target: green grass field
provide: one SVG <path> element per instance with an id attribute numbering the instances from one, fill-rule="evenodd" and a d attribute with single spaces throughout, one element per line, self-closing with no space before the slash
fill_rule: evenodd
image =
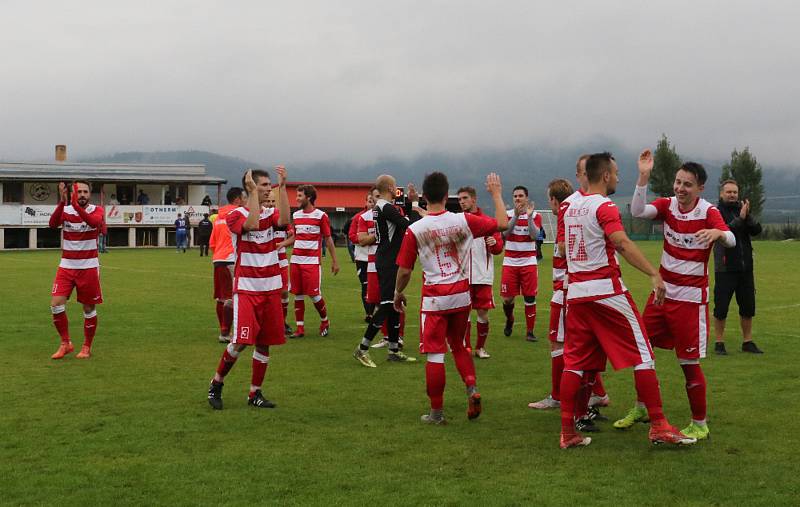
<path id="1" fill-rule="evenodd" d="M 799 243 L 758 242 L 757 253 L 758 314 L 754 325 L 756 342 L 767 352 L 760 357 L 739 353 L 738 319 L 729 320 L 728 357 L 709 357 L 703 364 L 709 383 L 709 422 L 713 437 L 689 449 L 650 447 L 645 424 L 621 433 L 605 423 L 590 447 L 565 451 L 558 449 L 559 413 L 530 411 L 525 405 L 549 392 L 550 358 L 546 339 L 534 344 L 523 341 L 521 303 L 515 337 L 502 336 L 502 309 L 494 310 L 488 348 L 493 358 L 477 362 L 478 382 L 484 397 L 484 413 L 477 421 L 466 421 L 464 388 L 449 358 L 445 407 L 450 425 L 432 428 L 419 423 L 419 415 L 427 411 L 423 364 L 386 364 L 384 350 L 372 353 L 380 368 L 364 369 L 350 356 L 364 329 L 354 266 L 340 249 L 343 270 L 336 278 L 326 273 L 323 288 L 331 314 L 333 332 L 325 339 L 314 334 L 273 349 L 264 391 L 279 407 L 274 410 L 255 410 L 245 404 L 250 375 L 250 353 L 246 352 L 225 382 L 225 411 L 213 412 L 206 403 L 206 390 L 221 353 L 211 292 L 211 262 L 192 251 L 184 255 L 168 250 L 116 250 L 102 257 L 103 305 L 99 307 L 99 329 L 91 361 L 48 359 L 59 343 L 49 315 L 49 292 L 60 254 L 54 251 L 0 253 L 5 268 L 0 291 L 2 381 L 0 385 L 0 503 L 7 505 L 275 504 L 492 505 L 798 505 L 796 418 L 800 411 L 797 347 L 800 342 L 800 307 L 797 302 Z M 690 418 L 681 372 L 671 351 L 657 351 L 657 364 L 667 416 L 681 428 Z M 612 404 L 604 411 L 612 420 L 623 415 L 634 400 L 631 371 L 619 371 L 605 377 Z M 541 271 L 537 336 L 547 337 L 550 262 L 545 258 Z M 640 306 L 647 296 L 646 277 L 626 268 L 625 279 Z M 418 298 L 412 298 L 406 335 L 409 352 L 416 346 Z M 73 342 L 82 342 L 80 305 L 68 304 Z M 639 243 L 654 263 L 660 257 L 660 242 Z M 315 330 L 319 318 L 309 307 L 306 330 Z M 408 294 L 418 294 L 418 269 Z"/>

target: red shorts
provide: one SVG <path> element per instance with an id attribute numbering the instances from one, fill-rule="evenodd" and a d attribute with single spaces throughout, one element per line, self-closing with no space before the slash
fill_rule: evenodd
<path id="1" fill-rule="evenodd" d="M 551 301 L 550 306 L 549 338 L 550 341 L 556 343 L 564 343 L 565 329 L 565 306 Z"/>
<path id="2" fill-rule="evenodd" d="M 233 294 L 233 304 L 232 343 L 238 344 L 268 346 L 273 345 L 280 345 L 286 342 L 280 291 L 260 294 Z"/>
<path id="3" fill-rule="evenodd" d="M 282 291 L 288 291 L 289 289 L 289 266 L 279 268 L 281 269 L 282 289 Z"/>
<path id="4" fill-rule="evenodd" d="M 501 284 L 501 297 L 514 297 L 518 295 L 529 296 L 536 296 L 538 291 L 538 270 L 537 265 L 519 266 L 508 266 L 504 265 L 502 269 Z"/>
<path id="5" fill-rule="evenodd" d="M 221 302 L 232 299 L 232 278 L 233 264 L 223 263 L 213 263 L 214 269 L 213 275 L 214 279 L 213 289 L 214 291 L 214 298 Z"/>
<path id="6" fill-rule="evenodd" d="M 467 345 L 467 333 L 469 326 L 469 315 L 470 311 L 468 308 L 460 311 L 446 314 L 434 313 L 421 313 L 420 322 L 420 333 L 421 337 L 420 348 L 420 353 L 446 353 L 449 345 L 451 351 L 458 351 L 464 349 Z"/>
<path id="7" fill-rule="evenodd" d="M 470 285 L 470 290 L 472 305 L 472 309 L 491 309 L 495 308 L 493 297 L 493 285 L 479 285 Z"/>
<path id="8" fill-rule="evenodd" d="M 299 295 L 316 296 L 320 295 L 321 266 L 317 264 L 290 264 L 290 278 L 289 289 L 292 294 Z"/>
<path id="9" fill-rule="evenodd" d="M 605 371 L 606 359 L 611 361 L 613 368 L 618 369 L 630 367 L 653 360 L 652 350 L 643 325 L 642 319 L 629 293 L 608 297 L 601 300 L 569 304 L 566 314 L 566 335 L 570 339 L 565 341 L 564 352 L 564 368 L 570 370 L 593 371 Z"/>
<path id="10" fill-rule="evenodd" d="M 372 304 L 380 304 L 380 290 L 378 277 L 377 272 L 367 272 L 367 287 L 366 302 Z"/>
<path id="11" fill-rule="evenodd" d="M 654 295 L 650 295 L 644 313 L 644 324 L 653 346 L 665 349 L 675 349 L 676 356 L 680 359 L 694 360 L 705 357 L 709 333 L 708 322 L 708 305 L 697 303 L 669 300 L 665 300 L 662 306 L 656 306 L 653 302 Z"/>
<path id="12" fill-rule="evenodd" d="M 99 278 L 99 268 L 77 269 L 70 269 L 59 267 L 54 281 L 51 294 L 54 296 L 64 296 L 70 298 L 73 288 L 77 288 L 77 301 L 86 305 L 95 305 L 103 302 Z"/>

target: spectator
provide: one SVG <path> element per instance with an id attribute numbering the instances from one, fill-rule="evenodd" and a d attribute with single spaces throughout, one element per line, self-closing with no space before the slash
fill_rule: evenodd
<path id="1" fill-rule="evenodd" d="M 111 194 L 108 204 L 113 205 L 119 205 L 120 203 L 117 199 L 115 194 Z"/>
<path id="2" fill-rule="evenodd" d="M 164 205 L 169 205 L 173 204 L 173 199 L 171 191 L 167 189 L 164 195 Z"/>
<path id="3" fill-rule="evenodd" d="M 751 236 L 758 236 L 763 228 L 750 213 L 750 200 L 739 201 L 739 187 L 735 180 L 730 179 L 723 182 L 720 188 L 719 209 L 725 222 L 737 239 L 734 248 L 726 248 L 718 242 L 714 244 L 715 269 L 714 302 L 715 336 L 715 352 L 719 355 L 728 355 L 723 341 L 729 305 L 734 292 L 739 309 L 740 321 L 743 338 L 742 351 L 755 354 L 763 353 L 752 340 L 752 320 L 755 314 L 755 293 Z"/>
<path id="4" fill-rule="evenodd" d="M 541 227 L 537 235 L 536 240 L 536 250 L 537 260 L 542 260 L 543 256 L 542 249 L 542 245 L 546 239 L 546 235 L 544 227 Z"/>
<path id="5" fill-rule="evenodd" d="M 212 205 L 212 201 L 209 195 L 205 195 L 201 203 L 201 205 L 211 207 Z"/>
<path id="6" fill-rule="evenodd" d="M 142 205 L 148 205 L 150 201 L 149 197 L 144 191 L 140 189 L 139 191 L 139 195 L 137 197 L 137 204 Z"/>
<path id="7" fill-rule="evenodd" d="M 185 254 L 187 246 L 187 241 L 188 219 L 184 218 L 181 213 L 177 213 L 177 220 L 174 222 L 176 230 L 176 253 L 181 251 Z"/>
<path id="8" fill-rule="evenodd" d="M 101 224 L 99 233 L 98 238 L 98 253 L 107 253 L 106 244 L 107 246 L 107 237 L 108 233 L 107 228 L 105 217 L 104 216 Z"/>
<path id="9" fill-rule="evenodd" d="M 183 197 L 180 196 L 176 198 L 175 204 L 178 205 L 185 205 L 185 201 Z"/>
<path id="10" fill-rule="evenodd" d="M 203 217 L 199 222 L 197 231 L 198 233 L 198 242 L 200 246 L 200 256 L 208 256 L 210 236 L 213 229 L 213 224 L 209 218 L 209 214 L 204 212 Z"/>

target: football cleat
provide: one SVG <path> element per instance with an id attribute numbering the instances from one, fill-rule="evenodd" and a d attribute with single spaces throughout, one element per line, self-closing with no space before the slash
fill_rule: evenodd
<path id="1" fill-rule="evenodd" d="M 284 332 L 285 336 L 291 336 L 291 335 L 293 332 L 292 328 L 287 324 L 289 323 L 284 323 Z"/>
<path id="2" fill-rule="evenodd" d="M 534 342 L 538 341 L 537 337 L 534 335 L 533 331 L 528 331 L 526 334 L 526 341 L 533 342 Z"/>
<path id="3" fill-rule="evenodd" d="M 506 337 L 507 337 L 511 336 L 513 327 L 514 320 L 513 319 L 511 320 L 506 320 L 505 326 L 503 332 Z"/>
<path id="4" fill-rule="evenodd" d="M 591 396 L 588 405 L 590 407 L 606 407 L 610 404 L 610 399 L 607 394 L 603 396 L 593 395 Z"/>
<path id="5" fill-rule="evenodd" d="M 728 355 L 724 342 L 716 342 L 715 345 L 715 353 L 718 355 Z"/>
<path id="6" fill-rule="evenodd" d="M 577 433 L 570 434 L 566 434 L 562 432 L 560 436 L 560 448 L 565 449 L 574 447 L 587 446 L 591 443 L 591 437 L 584 437 Z"/>
<path id="7" fill-rule="evenodd" d="M 689 437 L 683 434 L 674 427 L 665 422 L 661 425 L 657 426 L 651 426 L 649 433 L 649 439 L 652 444 L 657 445 L 663 444 L 665 443 L 677 445 L 691 445 L 696 443 L 698 439 Z"/>
<path id="8" fill-rule="evenodd" d="M 74 351 L 74 347 L 71 341 L 62 342 L 61 343 L 58 349 L 55 353 L 51 355 L 51 359 L 60 359 Z"/>
<path id="9" fill-rule="evenodd" d="M 543 410 L 560 408 L 560 401 L 553 399 L 551 395 L 548 395 L 547 397 L 539 401 L 530 403 L 528 404 L 528 408 L 540 410 Z"/>
<path id="10" fill-rule="evenodd" d="M 486 359 L 492 357 L 488 353 L 484 348 L 480 348 L 476 350 L 474 354 L 476 358 L 477 357 L 481 359 Z"/>
<path id="11" fill-rule="evenodd" d="M 369 355 L 368 351 L 363 351 L 359 348 L 356 348 L 355 352 L 353 353 L 353 357 L 360 363 L 366 367 L 375 368 L 378 366 L 374 362 Z"/>
<path id="12" fill-rule="evenodd" d="M 595 421 L 608 421 L 608 417 L 602 415 L 598 407 L 589 407 L 587 415 L 590 420 Z"/>
<path id="13" fill-rule="evenodd" d="M 581 432 L 599 432 L 600 429 L 588 415 L 579 419 L 575 423 L 575 427 L 576 431 Z"/>
<path id="14" fill-rule="evenodd" d="M 649 422 L 649 417 L 646 408 L 638 406 L 638 405 L 629 410 L 625 417 L 614 422 L 613 426 L 618 429 L 626 429 L 631 427 L 637 422 Z"/>
<path id="15" fill-rule="evenodd" d="M 295 339 L 304 337 L 304 326 L 300 325 L 298 325 L 294 333 L 293 333 L 288 337 Z"/>
<path id="16" fill-rule="evenodd" d="M 447 421 L 444 416 L 436 417 L 430 414 L 425 414 L 420 417 L 421 422 L 432 425 L 446 425 Z"/>
<path id="17" fill-rule="evenodd" d="M 227 335 L 220 334 L 218 337 L 218 342 L 221 343 L 228 343 L 231 341 L 231 337 Z"/>
<path id="18" fill-rule="evenodd" d="M 480 415 L 482 410 L 481 399 L 480 393 L 475 389 L 468 397 L 468 403 L 467 416 L 469 420 L 477 419 Z"/>
<path id="19" fill-rule="evenodd" d="M 208 393 L 208 401 L 211 407 L 215 410 L 222 410 L 223 406 L 222 393 L 224 383 L 217 383 L 212 381 L 209 388 Z"/>
<path id="20" fill-rule="evenodd" d="M 76 358 L 81 359 L 87 359 L 91 358 L 91 350 L 89 346 L 85 345 L 83 345 L 80 351 L 76 356 Z"/>
<path id="21" fill-rule="evenodd" d="M 696 423 L 692 421 L 689 426 L 682 430 L 681 431 L 682 434 L 689 438 L 693 438 L 697 440 L 701 440 L 709 438 L 710 433 L 709 429 L 707 425 L 701 425 Z"/>
<path id="22" fill-rule="evenodd" d="M 387 361 L 392 362 L 415 362 L 418 360 L 415 358 L 407 355 L 400 351 L 396 352 L 390 352 L 387 356 Z"/>
<path id="23" fill-rule="evenodd" d="M 254 392 L 253 396 L 249 396 L 247 404 L 258 408 L 274 408 L 277 406 L 272 402 L 263 397 L 262 393 L 263 392 L 259 389 Z"/>
<path id="24" fill-rule="evenodd" d="M 320 336 L 324 337 L 329 335 L 330 322 L 329 320 L 325 320 L 320 323 L 320 325 L 319 332 Z"/>
<path id="25" fill-rule="evenodd" d="M 379 342 L 372 345 L 371 344 L 371 348 L 383 348 L 387 347 L 389 343 L 387 339 L 386 338 L 382 338 Z"/>

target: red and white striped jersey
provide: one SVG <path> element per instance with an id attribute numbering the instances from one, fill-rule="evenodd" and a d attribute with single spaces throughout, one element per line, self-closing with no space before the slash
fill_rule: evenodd
<path id="1" fill-rule="evenodd" d="M 87 269 L 99 267 L 98 252 L 98 238 L 101 226 L 104 220 L 104 208 L 90 204 L 84 208 L 85 213 L 90 216 L 89 220 L 92 224 L 86 222 L 79 214 L 72 205 L 59 204 L 51 217 L 50 228 L 62 227 L 62 256 L 59 266 L 66 269 Z"/>
<path id="2" fill-rule="evenodd" d="M 324 211 L 314 208 L 310 212 L 306 212 L 299 210 L 293 213 L 293 223 L 295 231 L 295 241 L 290 262 L 294 264 L 302 264 L 319 265 L 321 257 L 321 242 L 327 237 L 331 236 L 330 224 L 328 216 Z"/>
<path id="3" fill-rule="evenodd" d="M 599 194 L 586 194 L 580 191 L 569 203 L 564 212 L 564 232 L 569 276 L 567 286 L 567 299 L 570 303 L 596 300 L 625 293 L 627 289 L 622 282 L 621 273 L 614 246 L 609 237 L 614 232 L 624 230 L 618 209 L 610 199 Z"/>
<path id="4" fill-rule="evenodd" d="M 718 229 L 724 231 L 730 231 L 718 209 L 701 197 L 693 208 L 685 213 L 680 211 L 678 201 L 674 196 L 655 199 L 649 206 L 655 208 L 655 219 L 663 220 L 664 242 L 660 265 L 660 273 L 666 285 L 666 299 L 699 303 L 707 303 L 709 298 L 708 263 L 713 244 L 701 243 L 695 237 L 695 233 L 704 229 Z"/>
<path id="5" fill-rule="evenodd" d="M 371 235 L 376 235 L 376 225 L 374 219 L 373 209 L 368 209 L 361 214 L 358 218 L 357 233 L 367 233 Z M 377 248 L 377 244 L 374 243 L 367 246 L 367 260 L 368 264 L 367 268 L 367 272 L 376 272 L 375 259 Z"/>
<path id="6" fill-rule="evenodd" d="M 245 232 L 242 228 L 249 214 L 248 208 L 238 207 L 226 216 L 226 223 L 231 232 L 236 259 L 234 271 L 233 293 L 258 294 L 274 292 L 282 289 L 282 281 L 275 239 L 275 228 L 278 222 L 278 211 L 273 208 L 262 207 L 259 217 L 258 230 Z"/>
<path id="7" fill-rule="evenodd" d="M 505 253 L 503 263 L 504 266 L 524 266 L 537 264 L 536 247 L 536 243 L 535 238 L 530 238 L 529 217 L 527 213 L 524 213 L 519 216 L 513 229 L 505 237 Z M 541 229 L 542 225 L 542 220 L 541 216 L 538 212 L 534 211 L 532 217 L 533 223 L 537 228 Z M 507 210 L 507 214 L 510 222 L 514 215 L 514 210 Z"/>
<path id="8" fill-rule="evenodd" d="M 423 278 L 421 312 L 426 313 L 450 313 L 468 308 L 471 304 L 468 257 L 474 238 L 484 237 L 498 230 L 496 219 L 486 216 L 443 211 L 436 213 L 431 213 L 409 226 L 405 233 L 397 260 L 397 265 L 411 270 L 418 256 L 423 270 Z"/>
<path id="9" fill-rule="evenodd" d="M 294 234 L 294 230 L 290 223 L 283 227 L 276 226 L 274 235 L 275 239 L 276 247 L 278 254 L 280 268 L 288 267 L 289 262 L 287 257 L 285 245 L 279 248 L 278 249 L 277 244 L 283 242 L 290 235 Z"/>
<path id="10" fill-rule="evenodd" d="M 470 264 L 469 279 L 471 285 L 493 285 L 494 277 L 494 261 L 492 256 L 500 254 L 503 250 L 503 240 L 500 232 L 496 232 L 491 235 L 496 241 L 495 245 L 491 247 L 487 246 L 485 237 L 482 237 L 473 239 L 470 251 Z M 480 216 L 485 216 L 480 208 L 473 215 Z"/>
<path id="11" fill-rule="evenodd" d="M 559 205 L 559 210 L 557 214 L 556 235 L 552 264 L 553 268 L 552 276 L 553 278 L 553 294 L 551 301 L 558 304 L 563 305 L 565 301 L 566 284 L 568 267 L 565 251 L 560 251 L 558 247 L 559 243 L 565 243 L 564 226 L 564 214 L 570 203 L 573 198 L 580 195 L 578 190 L 562 201 Z"/>
<path id="12" fill-rule="evenodd" d="M 368 246 L 361 246 L 358 242 L 358 225 L 360 217 L 368 210 L 364 209 L 352 217 L 351 223 L 348 232 L 348 236 L 351 242 L 354 246 L 354 260 L 364 262 L 368 261 Z"/>

